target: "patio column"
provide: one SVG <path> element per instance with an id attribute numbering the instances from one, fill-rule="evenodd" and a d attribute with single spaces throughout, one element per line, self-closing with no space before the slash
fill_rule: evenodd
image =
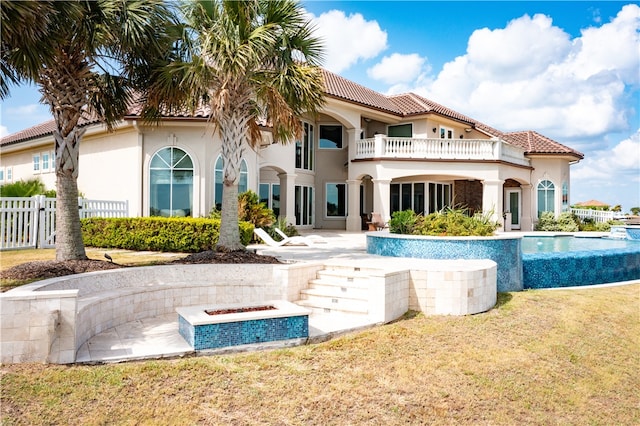
<path id="1" fill-rule="evenodd" d="M 280 180 L 280 216 L 285 217 L 287 222 L 295 224 L 295 188 L 296 174 L 279 173 L 278 176 Z"/>
<path id="2" fill-rule="evenodd" d="M 483 195 L 482 208 L 484 214 L 490 214 L 490 218 L 492 221 L 496 221 L 501 224 L 503 223 L 503 219 L 502 214 L 504 210 L 503 185 L 504 181 L 503 180 L 485 180 L 483 183 Z"/>
<path id="3" fill-rule="evenodd" d="M 346 231 L 355 232 L 361 231 L 362 227 L 362 222 L 360 214 L 360 206 L 361 202 L 360 197 L 360 190 L 361 180 L 347 180 L 346 182 L 348 186 L 348 199 L 347 197 L 348 213 L 346 223 Z"/>
<path id="4" fill-rule="evenodd" d="M 390 197 L 390 184 L 391 180 L 381 179 L 372 179 L 373 187 L 373 212 L 380 214 L 384 221 L 388 221 L 390 218 L 390 207 L 389 203 Z"/>
<path id="5" fill-rule="evenodd" d="M 521 228 L 521 231 L 532 231 L 533 229 L 532 211 L 533 203 L 532 185 L 528 184 L 521 184 L 522 196 Z"/>

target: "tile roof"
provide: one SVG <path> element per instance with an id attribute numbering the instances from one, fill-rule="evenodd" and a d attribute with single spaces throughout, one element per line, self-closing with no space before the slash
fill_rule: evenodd
<path id="1" fill-rule="evenodd" d="M 581 159 L 585 156 L 581 153 L 533 131 L 513 132 L 505 133 L 430 100 L 413 93 L 409 93 L 387 96 L 326 70 L 322 68 L 326 95 L 338 99 L 391 114 L 401 118 L 418 115 L 437 114 L 462 122 L 490 136 L 501 138 L 507 142 L 524 149 L 526 153 L 555 154 L 569 154 Z M 55 123 L 51 120 L 2 138 L 0 145 L 8 145 L 36 138 L 52 133 L 55 128 Z M 193 114 L 186 110 L 168 114 L 167 118 L 190 119 L 206 119 L 209 115 L 209 109 L 205 106 L 197 109 Z M 125 118 L 132 119 L 140 116 L 141 106 L 139 102 L 134 102 Z M 85 125 L 97 122 L 97 120 L 82 120 L 80 124 Z M 261 121 L 260 125 L 267 125 Z"/>
<path id="2" fill-rule="evenodd" d="M 572 155 L 580 159 L 584 158 L 584 155 L 580 152 L 559 143 L 534 131 L 522 131 L 518 132 L 511 132 L 503 134 L 503 138 L 506 142 L 524 149 L 526 153 L 547 154 L 565 154 Z"/>

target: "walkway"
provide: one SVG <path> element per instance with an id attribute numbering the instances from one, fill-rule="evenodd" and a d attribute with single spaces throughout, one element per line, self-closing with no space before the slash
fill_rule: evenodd
<path id="1" fill-rule="evenodd" d="M 194 355 L 194 351 L 178 332 L 177 313 L 163 316 L 130 322 L 107 330 L 90 338 L 77 352 L 76 363 L 93 363 L 116 362 L 146 359 L 167 358 Z M 260 254 L 274 256 L 288 262 L 317 261 L 337 258 L 346 259 L 362 259 L 376 257 L 366 254 L 366 233 L 350 233 L 343 231 L 320 231 L 314 230 L 311 234 L 320 236 L 327 243 L 318 243 L 311 246 L 291 246 L 271 247 L 264 245 L 251 245 L 246 248 Z M 312 314 L 309 318 L 309 327 L 310 341 L 319 342 L 343 333 L 372 326 L 373 324 L 355 316 L 346 316 L 335 314 Z M 287 346 L 282 342 L 264 343 L 239 347 L 197 352 L 199 354 L 211 354 L 242 350 L 244 351 Z"/>

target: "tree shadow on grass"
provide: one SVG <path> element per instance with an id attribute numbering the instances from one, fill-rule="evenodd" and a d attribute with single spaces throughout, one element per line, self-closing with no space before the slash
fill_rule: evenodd
<path id="1" fill-rule="evenodd" d="M 497 293 L 497 301 L 494 307 L 494 309 L 496 308 L 500 308 L 506 305 L 511 301 L 513 297 L 511 293 L 499 293 L 501 292 Z"/>

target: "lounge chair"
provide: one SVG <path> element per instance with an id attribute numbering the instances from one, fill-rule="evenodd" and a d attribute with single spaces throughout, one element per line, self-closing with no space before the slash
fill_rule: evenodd
<path id="1" fill-rule="evenodd" d="M 383 220 L 381 215 L 379 213 L 375 213 L 371 212 L 371 218 L 369 222 L 367 222 L 369 232 L 370 231 L 379 231 L 384 229 L 388 227 L 388 224 Z"/>
<path id="2" fill-rule="evenodd" d="M 313 241 L 304 237 L 300 236 L 286 237 L 279 241 L 274 240 L 264 229 L 259 228 L 255 228 L 254 233 L 263 241 L 268 245 L 274 247 L 279 247 L 285 245 L 305 245 L 309 246 L 313 245 Z"/>
<path id="3" fill-rule="evenodd" d="M 325 243 L 327 242 L 322 236 L 318 235 L 304 235 L 306 236 L 301 237 L 309 240 L 313 243 Z M 290 237 L 283 232 L 283 231 L 276 227 L 275 232 L 285 239 L 290 238 L 296 238 L 294 237 Z"/>

